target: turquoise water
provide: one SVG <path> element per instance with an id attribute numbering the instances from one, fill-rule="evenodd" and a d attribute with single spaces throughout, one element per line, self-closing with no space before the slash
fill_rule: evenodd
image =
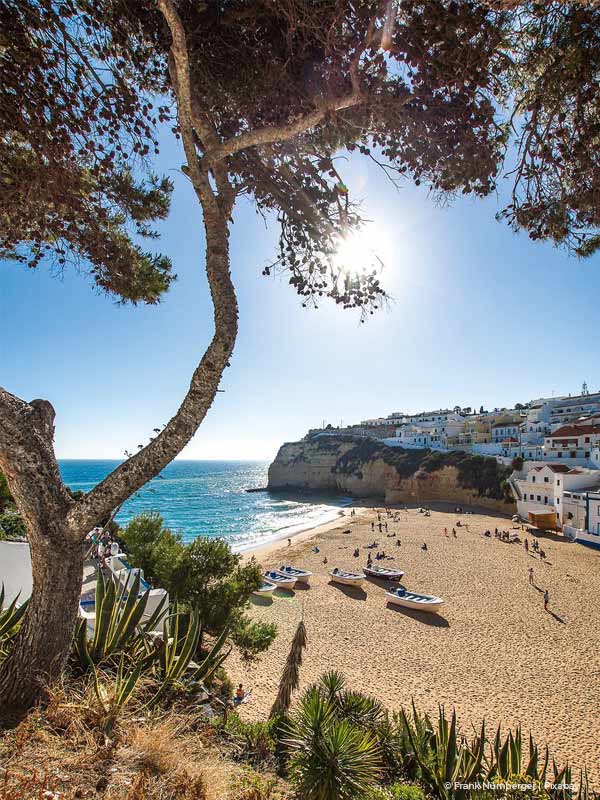
<path id="1" fill-rule="evenodd" d="M 158 510 L 171 530 L 180 532 L 187 542 L 200 535 L 227 538 L 236 550 L 247 549 L 335 519 L 341 507 L 349 502 L 349 498 L 327 495 L 298 496 L 275 493 L 247 493 L 245 489 L 266 486 L 268 462 L 228 461 L 189 461 L 179 460 L 171 463 L 159 476 L 148 483 L 125 504 L 115 519 L 123 525 L 133 516 L 145 510 Z M 96 460 L 63 460 L 59 462 L 64 482 L 74 490 L 89 491 L 121 462 L 116 461 Z"/>

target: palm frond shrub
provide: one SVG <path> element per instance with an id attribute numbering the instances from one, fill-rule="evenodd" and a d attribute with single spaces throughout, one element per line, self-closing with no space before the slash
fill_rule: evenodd
<path id="1" fill-rule="evenodd" d="M 300 680 L 300 667 L 302 663 L 302 655 L 307 643 L 306 629 L 303 620 L 300 620 L 291 644 L 290 650 L 281 676 L 277 695 L 270 712 L 271 718 L 279 714 L 285 714 L 289 709 L 291 702 L 292 693 L 298 688 Z"/>
<path id="2" fill-rule="evenodd" d="M 300 701 L 298 710 L 285 726 L 284 743 L 290 755 L 289 766 L 290 775 L 300 796 L 306 800 L 359 800 L 366 797 L 369 791 L 375 787 L 381 776 L 381 758 L 376 738 L 373 734 L 358 727 L 350 721 L 339 716 L 339 710 L 330 699 L 322 694 L 319 687 L 311 687 Z"/>

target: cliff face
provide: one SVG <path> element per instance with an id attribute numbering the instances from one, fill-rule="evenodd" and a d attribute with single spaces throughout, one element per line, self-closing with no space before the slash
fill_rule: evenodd
<path id="1" fill-rule="evenodd" d="M 471 455 L 458 451 L 443 453 L 427 450 L 405 450 L 401 448 L 392 448 L 374 440 L 346 436 L 324 437 L 283 444 L 269 469 L 268 488 L 334 491 L 359 497 L 381 498 L 390 503 L 401 502 L 449 502 L 464 505 L 477 505 L 507 513 L 515 510 L 514 502 L 505 498 L 504 483 L 511 470 L 500 465 L 495 459 Z"/>

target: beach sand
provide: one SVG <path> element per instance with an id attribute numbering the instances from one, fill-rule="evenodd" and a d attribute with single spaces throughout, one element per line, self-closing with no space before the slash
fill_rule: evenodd
<path id="1" fill-rule="evenodd" d="M 488 512 L 456 515 L 450 506 L 437 504 L 428 518 L 414 508 L 398 511 L 399 522 L 388 521 L 389 533 L 397 533 L 401 546 L 369 524 L 378 518 L 373 508 L 359 507 L 352 518 L 349 508 L 342 519 L 296 537 L 290 546 L 283 540 L 253 553 L 266 568 L 288 563 L 314 571 L 311 588 L 277 593 L 271 602 L 253 598 L 250 614 L 257 619 L 277 623 L 279 636 L 258 664 L 244 665 L 237 656 L 229 658 L 227 668 L 232 680 L 253 688 L 252 700 L 240 710 L 245 719 L 262 719 L 269 711 L 297 624 L 304 614 L 308 640 L 301 672 L 301 691 L 329 668 L 343 671 L 350 687 L 372 694 L 394 711 L 414 700 L 418 708 L 436 714 L 438 705 L 456 709 L 461 729 L 468 734 L 485 717 L 490 732 L 501 722 L 504 729 L 521 724 L 525 735 L 530 731 L 540 746 L 547 743 L 559 763 L 568 760 L 576 767 L 587 765 L 594 785 L 600 785 L 600 552 L 569 542 L 551 533 L 538 537 L 548 561 L 526 553 L 523 544 L 508 544 L 482 534 L 487 529 L 511 530 L 510 520 Z M 359 590 L 333 585 L 327 572 L 335 567 L 355 570 L 365 564 L 368 552 L 364 546 L 374 539 L 395 559 L 373 563 L 404 569 L 403 583 L 408 589 L 441 596 L 445 601 L 439 616 L 386 606 L 384 583 L 367 580 Z M 543 609 L 543 590 L 550 592 L 549 612 Z M 535 586 L 528 584 L 528 567 L 534 567 Z M 360 558 L 353 558 L 354 547 L 360 547 Z M 469 528 L 455 526 L 458 519 Z M 428 553 L 419 549 L 427 541 Z M 311 552 L 317 544 L 321 553 Z"/>

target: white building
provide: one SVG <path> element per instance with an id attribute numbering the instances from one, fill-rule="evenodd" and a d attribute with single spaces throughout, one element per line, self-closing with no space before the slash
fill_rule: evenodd
<path id="1" fill-rule="evenodd" d="M 563 513 L 564 517 L 563 532 L 582 544 L 600 549 L 600 491 L 565 491 L 563 495 Z"/>
<path id="2" fill-rule="evenodd" d="M 576 460 L 585 463 L 590 462 L 592 457 L 592 450 L 600 446 L 600 425 L 590 424 L 586 423 L 581 424 L 575 423 L 560 427 L 544 437 L 544 458 L 562 461 L 568 459 L 570 463 Z"/>
<path id="3" fill-rule="evenodd" d="M 573 520 L 568 517 L 569 510 L 563 512 L 564 499 L 562 494 L 579 490 L 592 490 L 600 488 L 600 471 L 556 463 L 546 464 L 538 462 L 525 463 L 522 470 L 511 474 L 510 482 L 517 504 L 518 513 L 525 519 L 530 519 L 529 514 L 554 513 L 557 529 Z"/>

